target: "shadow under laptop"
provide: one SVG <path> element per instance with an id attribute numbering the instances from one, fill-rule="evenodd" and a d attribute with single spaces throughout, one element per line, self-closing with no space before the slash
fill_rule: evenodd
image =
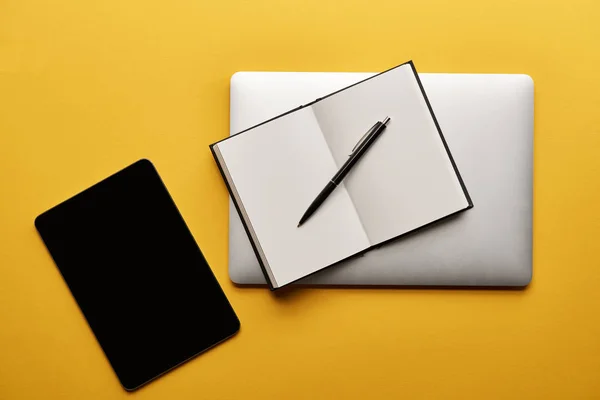
<path id="1" fill-rule="evenodd" d="M 406 291 L 415 290 L 424 291 L 428 290 L 453 291 L 511 291 L 520 292 L 525 290 L 531 286 L 531 284 L 526 286 L 463 286 L 441 285 L 370 285 L 366 284 L 346 285 L 297 283 L 272 291 L 273 295 L 279 298 L 290 298 L 294 296 L 296 292 L 300 293 L 304 289 L 309 289 L 358 290 L 370 290 L 368 289 Z M 235 287 L 243 289 L 268 289 L 268 285 L 254 284 L 244 285 L 233 283 Z"/>

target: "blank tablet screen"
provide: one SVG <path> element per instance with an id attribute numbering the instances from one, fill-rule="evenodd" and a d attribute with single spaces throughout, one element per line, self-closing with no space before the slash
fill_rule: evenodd
<path id="1" fill-rule="evenodd" d="M 148 160 L 141 160 L 115 174 L 37 217 L 35 224 L 44 242 L 124 388 L 133 390 L 234 334 L 239 328 L 239 321 L 153 165 Z"/>

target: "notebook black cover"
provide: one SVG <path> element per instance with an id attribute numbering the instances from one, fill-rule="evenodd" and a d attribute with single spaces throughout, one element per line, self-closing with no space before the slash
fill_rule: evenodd
<path id="1" fill-rule="evenodd" d="M 148 160 L 141 160 L 126 168 L 37 217 L 34 223 L 51 255 L 124 388 L 128 390 L 135 389 L 231 336 L 239 330 L 239 321 L 153 165 Z"/>
<path id="2" fill-rule="evenodd" d="M 410 60 L 348 86 L 333 92 L 327 95 L 276 116 L 214 143 L 209 146 L 215 161 L 232 200 L 240 217 L 243 226 L 248 237 L 258 262 L 268 284 L 270 290 L 276 290 L 291 284 L 321 271 L 326 268 L 331 267 L 354 257 L 360 256 L 374 249 L 379 248 L 384 245 L 431 226 L 454 215 L 465 211 L 474 207 L 472 200 L 448 146 L 434 112 L 412 60 Z M 270 279 L 251 234 L 237 200 L 234 195 L 222 166 L 214 150 L 214 146 L 221 142 L 251 130 L 255 128 L 319 102 L 338 93 L 377 77 L 405 65 L 410 65 L 431 116 L 460 185 L 468 204 L 466 208 L 433 221 L 411 231 L 402 234 L 384 242 L 371 247 L 363 251 L 353 255 L 303 277 L 297 280 L 278 287 L 274 287 Z"/>

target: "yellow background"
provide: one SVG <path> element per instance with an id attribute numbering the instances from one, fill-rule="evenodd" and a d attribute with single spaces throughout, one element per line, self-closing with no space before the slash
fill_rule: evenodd
<path id="1" fill-rule="evenodd" d="M 133 0 L 0 0 L 0 399 L 53 399 L 412 398 L 600 398 L 600 2 L 596 0 L 408 1 L 324 0 L 282 1 Z M 259 288 L 235 288 L 227 272 L 227 194 L 207 145 L 228 135 L 229 77 L 237 70 L 380 71 L 412 58 L 420 72 L 528 73 L 535 80 L 534 279 L 527 290 L 299 289 L 280 297 Z M 141 157 L 152 159 L 242 321 L 242 329 L 237 336 L 131 395 L 124 392 L 32 225 L 36 215 Z"/>

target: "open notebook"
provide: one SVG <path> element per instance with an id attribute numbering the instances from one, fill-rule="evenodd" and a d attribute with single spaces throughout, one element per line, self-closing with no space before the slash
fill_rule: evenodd
<path id="1" fill-rule="evenodd" d="M 472 207 L 471 200 L 445 142 L 412 63 L 408 62 L 281 115 L 214 144 L 211 148 L 270 287 L 276 289 L 352 256 L 356 255 L 443 218 Z M 387 115 L 392 119 L 387 128 L 354 167 L 342 183 L 308 221 L 298 229 L 298 221 L 315 197 L 335 174 L 364 134 L 377 121 L 382 121 Z"/>

